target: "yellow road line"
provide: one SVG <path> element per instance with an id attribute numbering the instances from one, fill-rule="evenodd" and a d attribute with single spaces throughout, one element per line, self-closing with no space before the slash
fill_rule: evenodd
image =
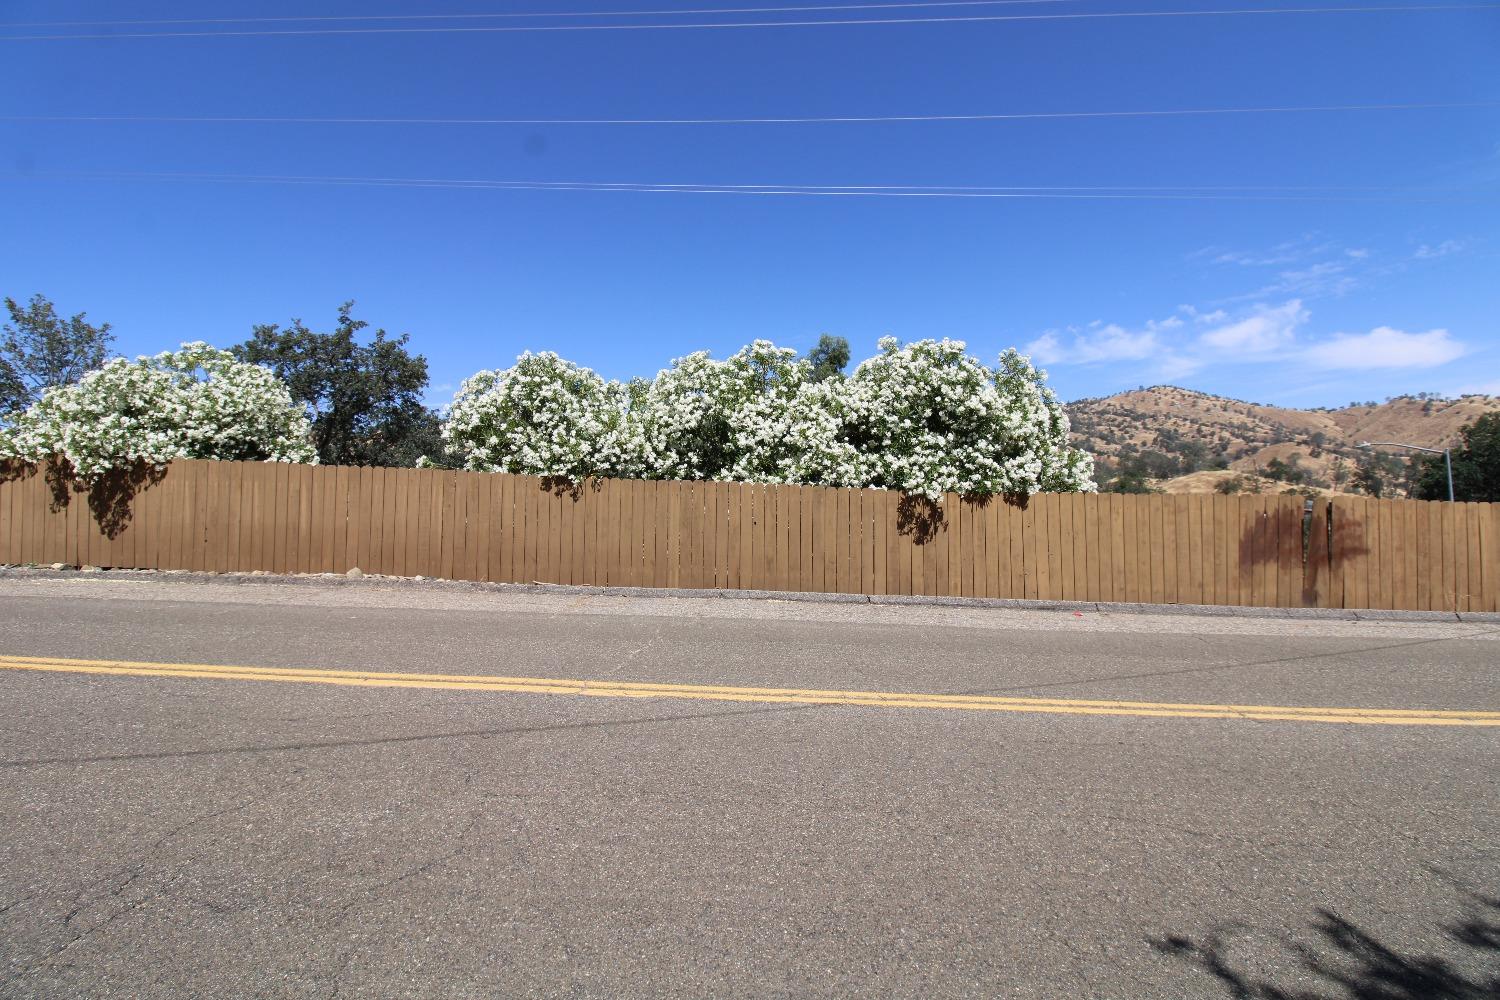
<path id="1" fill-rule="evenodd" d="M 1172 703 L 1106 700 L 1029 698 L 972 695 L 721 686 L 574 679 L 419 673 L 407 673 L 105 660 L 88 660 L 0 655 L 0 669 L 108 675 L 323 684 L 327 685 L 546 694 L 620 698 L 656 698 L 740 702 L 1092 715 L 1345 723 L 1361 724 L 1500 727 L 1500 712 L 1411 709 Z"/>

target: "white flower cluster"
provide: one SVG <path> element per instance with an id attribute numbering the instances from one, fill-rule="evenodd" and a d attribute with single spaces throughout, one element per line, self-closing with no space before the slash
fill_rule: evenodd
<path id="1" fill-rule="evenodd" d="M 625 423 L 624 473 L 639 478 L 755 482 L 788 481 L 783 470 L 791 458 L 788 423 L 811 369 L 809 363 L 797 360 L 796 352 L 759 339 L 724 361 L 715 361 L 702 351 L 679 359 L 634 393 Z"/>
<path id="2" fill-rule="evenodd" d="M 677 360 L 653 380 L 623 386 L 551 354 L 523 355 L 511 370 L 480 372 L 463 384 L 449 412 L 443 435 L 468 468 L 577 479 L 589 476 L 796 483 L 896 489 L 938 500 L 947 492 L 976 495 L 1093 491 L 1091 456 L 1068 445 L 1068 420 L 1044 376 L 1016 351 L 1006 351 L 993 370 L 966 354 L 963 342 L 926 340 L 903 346 L 886 337 L 879 355 L 861 364 L 850 377 L 810 382 L 810 366 L 791 351 L 760 340 L 721 362 L 702 351 Z"/>
<path id="3" fill-rule="evenodd" d="M 159 466 L 178 458 L 196 458 L 317 463 L 307 415 L 292 399 L 285 385 L 267 369 L 238 361 L 229 353 L 195 341 L 178 350 L 130 361 L 117 357 L 73 384 L 50 389 L 29 409 L 14 416 L 9 427 L 0 428 L 0 458 L 36 463 L 61 453 L 81 478 L 90 481 L 109 471 L 142 463 Z"/>
<path id="4" fill-rule="evenodd" d="M 785 471 L 790 481 L 891 488 L 938 499 L 946 492 L 980 496 L 1092 491 L 1092 459 L 1087 453 L 1068 445 L 1068 419 L 1039 371 L 1014 349 L 1005 352 L 994 370 L 966 354 L 964 342 L 926 340 L 903 346 L 889 336 L 880 341 L 881 354 L 862 363 L 848 380 L 818 383 L 800 400 L 789 426 L 795 458 Z"/>
<path id="5" fill-rule="evenodd" d="M 441 433 L 449 448 L 464 458 L 466 469 L 557 477 L 576 481 L 592 476 L 618 475 L 623 465 L 621 432 L 626 410 L 626 391 L 618 382 L 607 382 L 596 373 L 549 353 L 525 353 L 510 370 L 479 372 L 463 382 L 447 414 Z"/>

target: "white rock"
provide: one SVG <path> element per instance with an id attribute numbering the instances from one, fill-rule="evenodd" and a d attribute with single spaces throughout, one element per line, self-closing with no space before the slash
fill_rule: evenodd
<path id="1" fill-rule="evenodd" d="M 346 576 L 351 579 L 358 579 L 363 577 L 364 575 L 359 567 L 354 567 L 347 571 Z"/>

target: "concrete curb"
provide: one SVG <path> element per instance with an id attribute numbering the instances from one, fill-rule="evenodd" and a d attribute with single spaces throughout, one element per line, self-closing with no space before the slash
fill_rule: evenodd
<path id="1" fill-rule="evenodd" d="M 732 600 L 761 600 L 837 604 L 863 604 L 1009 610 L 1030 610 L 1108 614 L 1149 614 L 1206 617 L 1307 620 L 1500 623 L 1500 613 L 1354 609 L 1289 608 L 1027 600 L 897 595 L 875 595 L 751 590 L 682 589 L 479 582 L 369 575 L 353 578 L 338 574 L 207 573 L 190 571 L 65 569 L 0 565 L 0 579 L 88 579 L 168 582 L 195 584 L 361 587 L 415 587 L 443 591 L 545 594 L 650 598 L 690 598 Z"/>

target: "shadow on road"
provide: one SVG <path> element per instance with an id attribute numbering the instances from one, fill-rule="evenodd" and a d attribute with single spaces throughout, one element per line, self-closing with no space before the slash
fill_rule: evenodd
<path id="1" fill-rule="evenodd" d="M 1327 998 L 1352 998 L 1356 1000 L 1482 1000 L 1500 999 L 1500 899 L 1467 889 L 1442 872 L 1437 873 L 1459 894 L 1461 915 L 1441 929 L 1450 946 L 1444 955 L 1403 951 L 1337 913 L 1319 908 L 1308 939 L 1285 944 L 1314 986 L 1289 989 L 1258 978 L 1229 956 L 1231 940 L 1242 925 L 1221 925 L 1199 938 L 1177 935 L 1147 940 L 1152 948 L 1195 965 L 1219 980 L 1226 996 L 1241 1000 L 1323 1000 Z"/>

